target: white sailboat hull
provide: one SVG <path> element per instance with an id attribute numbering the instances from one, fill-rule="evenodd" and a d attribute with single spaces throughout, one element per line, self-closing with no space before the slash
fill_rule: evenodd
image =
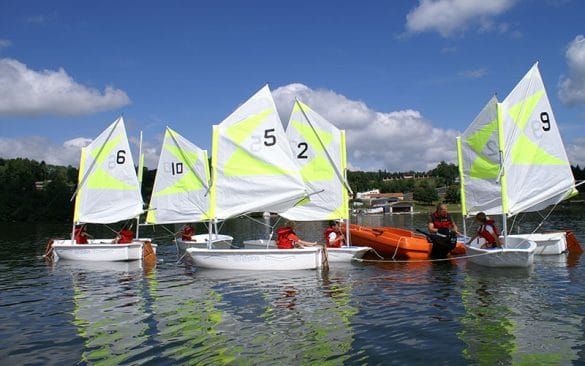
<path id="1" fill-rule="evenodd" d="M 189 248 L 208 248 L 209 234 L 199 234 L 191 237 L 195 240 L 188 241 L 177 238 L 176 242 L 180 252 L 184 252 Z M 219 249 L 228 249 L 232 248 L 233 237 L 228 235 L 216 234 L 212 234 L 212 241 L 211 239 L 212 248 Z"/>
<path id="2" fill-rule="evenodd" d="M 83 261 L 126 261 L 141 260 L 143 256 L 143 242 L 137 241 L 126 244 L 116 244 L 112 243 L 112 239 L 91 239 L 88 244 L 78 244 L 74 243 L 70 240 L 54 240 L 52 246 L 56 259 Z M 151 244 L 154 251 L 156 253 L 157 244 Z"/>
<path id="3" fill-rule="evenodd" d="M 371 248 L 367 247 L 349 246 L 344 246 L 339 248 L 327 248 L 328 261 L 332 263 L 337 262 L 350 262 L 354 260 L 361 259 Z"/>
<path id="4" fill-rule="evenodd" d="M 362 258 L 366 252 L 372 249 L 368 247 L 348 246 L 344 246 L 340 248 L 327 248 L 328 260 L 330 263 L 339 262 L 350 262 L 354 260 Z M 272 249 L 276 248 L 275 240 L 256 239 L 258 240 L 247 240 L 243 242 L 246 249 L 266 249 L 270 248 Z"/>
<path id="5" fill-rule="evenodd" d="M 480 249 L 484 243 L 483 239 L 476 240 L 470 245 L 466 247 L 469 261 L 476 264 L 488 267 L 497 267 L 520 268 L 530 267 L 534 262 L 534 256 L 537 246 L 535 242 L 524 238 L 507 236 L 506 247 L 501 249 Z"/>
<path id="6" fill-rule="evenodd" d="M 520 238 L 534 241 L 537 245 L 535 255 L 558 255 L 567 251 L 567 245 L 566 232 L 554 232 L 552 233 L 544 233 L 522 234 L 509 235 L 508 238 L 512 237 L 516 237 Z"/>
<path id="7" fill-rule="evenodd" d="M 323 258 L 322 249 L 318 248 L 290 249 L 212 249 L 188 248 L 186 251 L 191 257 L 197 267 L 212 269 L 262 270 L 289 270 L 316 269 L 321 267 Z"/>

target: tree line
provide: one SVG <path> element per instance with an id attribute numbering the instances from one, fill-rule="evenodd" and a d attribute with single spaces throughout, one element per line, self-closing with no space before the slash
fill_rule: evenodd
<path id="1" fill-rule="evenodd" d="M 19 221 L 23 222 L 42 221 L 71 221 L 73 214 L 73 203 L 72 198 L 77 185 L 78 169 L 71 166 L 57 166 L 22 158 L 12 159 L 0 159 L 0 221 L 4 222 Z M 446 191 L 444 200 L 451 203 L 459 203 L 458 167 L 441 161 L 434 169 L 424 172 L 413 171 L 397 173 L 380 170 L 376 172 L 348 171 L 347 177 L 349 185 L 354 193 L 377 189 L 382 193 L 412 193 L 415 201 L 429 203 L 438 200 L 437 188 L 444 187 Z M 144 202 L 149 202 L 153 187 L 156 170 L 143 169 L 142 193 Z M 572 168 L 576 180 L 585 180 L 585 170 L 577 166 Z"/>

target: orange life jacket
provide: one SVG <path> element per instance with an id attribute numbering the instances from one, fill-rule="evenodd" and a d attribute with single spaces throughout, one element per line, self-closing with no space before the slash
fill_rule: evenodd
<path id="1" fill-rule="evenodd" d="M 293 230 L 289 227 L 283 227 L 278 229 L 277 230 L 277 239 L 276 244 L 279 249 L 293 249 L 294 247 L 294 240 L 290 237 L 293 235 L 296 237 Z"/>
<path id="2" fill-rule="evenodd" d="M 497 228 L 493 220 L 486 220 L 485 224 L 481 225 L 478 229 L 478 235 L 486 240 L 486 242 L 492 244 L 497 242 L 497 237 L 499 236 Z M 491 226 L 494 232 L 496 237 L 495 237 L 487 230 L 487 226 Z"/>
<path id="3" fill-rule="evenodd" d="M 192 240 L 192 236 L 194 233 L 194 231 L 192 227 L 188 226 L 184 227 L 184 228 L 182 232 L 182 240 L 186 240 L 188 241 Z"/>
<path id="4" fill-rule="evenodd" d="M 118 242 L 119 244 L 132 243 L 134 234 L 133 231 L 129 230 L 122 230 L 119 232 L 120 238 Z"/>
<path id="5" fill-rule="evenodd" d="M 336 229 L 335 227 L 328 227 L 324 232 L 324 239 L 327 247 L 341 247 L 344 240 L 340 240 L 333 244 L 329 243 L 329 236 L 331 233 L 335 233 L 339 238 L 342 234 L 341 231 Z"/>
<path id="6" fill-rule="evenodd" d="M 74 236 L 75 242 L 78 244 L 87 244 L 88 242 L 86 236 L 82 235 L 83 229 L 82 231 L 82 227 L 77 227 L 76 229 L 75 227 Z"/>

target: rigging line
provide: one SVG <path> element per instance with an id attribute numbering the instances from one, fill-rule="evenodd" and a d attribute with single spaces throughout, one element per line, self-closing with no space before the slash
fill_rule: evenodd
<path id="1" fill-rule="evenodd" d="M 104 149 L 106 144 L 110 139 L 113 133 L 117 127 L 122 117 L 120 116 L 115 122 L 113 127 L 110 131 L 108 135 L 97 154 L 89 168 L 85 173 L 82 179 L 79 183 L 75 191 L 70 200 L 71 202 L 77 196 L 81 188 L 85 183 L 85 182 L 90 174 L 89 174 L 93 169 Z"/>
<path id="2" fill-rule="evenodd" d="M 343 184 L 348 191 L 350 195 L 353 195 L 353 192 L 347 181 L 345 180 L 344 176 L 340 173 L 338 168 L 331 156 L 327 150 L 324 144 L 308 116 L 305 112 L 301 102 L 296 97 L 295 99 L 299 105 L 301 111 L 308 123 L 324 151 L 329 161 L 333 167 L 338 178 Z"/>

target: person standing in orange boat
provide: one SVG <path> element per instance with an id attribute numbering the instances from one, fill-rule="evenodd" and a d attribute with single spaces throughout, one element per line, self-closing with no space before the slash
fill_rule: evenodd
<path id="1" fill-rule="evenodd" d="M 458 230 L 458 228 L 448 211 L 447 205 L 443 203 L 439 203 L 437 206 L 436 211 L 430 214 L 428 221 L 428 229 L 431 234 L 435 234 L 437 233 L 445 235 L 450 234 L 448 233 L 453 232 L 460 236 L 462 235 Z"/>

